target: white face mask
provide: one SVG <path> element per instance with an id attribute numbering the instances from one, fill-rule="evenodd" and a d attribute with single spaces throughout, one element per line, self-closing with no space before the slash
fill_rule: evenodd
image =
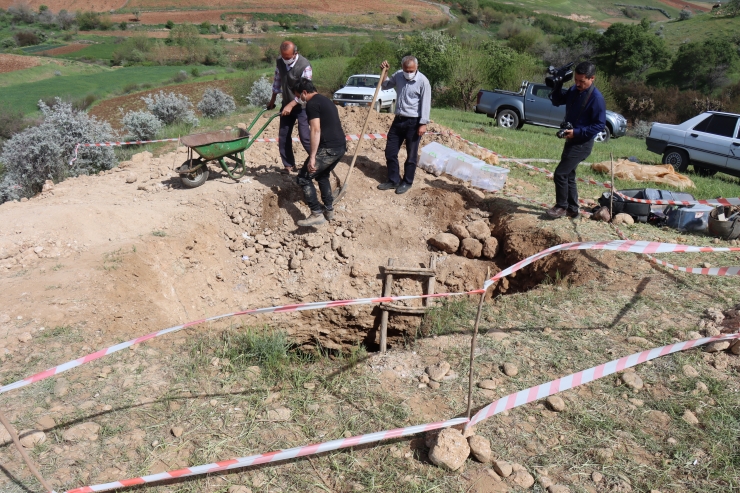
<path id="1" fill-rule="evenodd" d="M 301 96 L 303 95 L 299 95 L 299 99 L 301 107 L 305 108 L 307 104 L 307 100 L 306 100 Z"/>
<path id="2" fill-rule="evenodd" d="M 297 59 L 297 55 L 294 56 L 294 57 L 288 60 L 284 59 L 283 60 L 287 67 L 288 66 L 292 65 Z"/>
<path id="3" fill-rule="evenodd" d="M 403 73 L 403 74 L 406 80 L 410 81 L 414 79 L 417 73 L 416 71 L 412 73 L 404 72 Z"/>

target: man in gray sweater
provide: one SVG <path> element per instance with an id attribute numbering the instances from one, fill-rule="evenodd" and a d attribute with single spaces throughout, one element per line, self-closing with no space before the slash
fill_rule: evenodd
<path id="1" fill-rule="evenodd" d="M 431 102 L 431 86 L 427 78 L 418 71 L 418 60 L 412 56 L 407 56 L 402 59 L 402 70 L 398 71 L 386 79 L 382 84 L 383 89 L 395 88 L 397 95 L 396 115 L 388 133 L 385 154 L 388 172 L 388 181 L 379 185 L 377 189 L 384 190 L 395 189 L 395 194 L 402 194 L 409 190 L 413 183 L 418 157 L 419 142 L 426 131 L 426 126 L 429 121 Z M 398 156 L 400 147 L 405 144 L 407 156 L 404 166 L 404 177 L 400 176 Z M 389 65 L 387 61 L 383 61 L 380 69 L 388 69 Z"/>

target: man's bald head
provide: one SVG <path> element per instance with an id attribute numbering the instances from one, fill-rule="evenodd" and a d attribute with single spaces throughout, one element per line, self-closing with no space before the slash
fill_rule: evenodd
<path id="1" fill-rule="evenodd" d="M 290 41 L 286 40 L 281 43 L 280 48 L 281 55 L 283 59 L 290 59 L 297 53 L 297 49 L 294 43 Z"/>

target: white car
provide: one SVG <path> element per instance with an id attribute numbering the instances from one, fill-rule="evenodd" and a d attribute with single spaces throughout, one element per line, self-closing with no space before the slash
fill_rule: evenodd
<path id="1" fill-rule="evenodd" d="M 333 100 L 337 105 L 344 106 L 368 106 L 371 102 L 380 78 L 378 75 L 368 74 L 358 74 L 349 77 L 344 87 L 336 92 L 333 96 Z M 395 113 L 397 95 L 395 89 L 381 90 L 374 107 L 379 113 L 381 109 L 388 109 L 390 113 Z"/>
<path id="2" fill-rule="evenodd" d="M 740 177 L 740 114 L 709 111 L 699 115 L 678 125 L 654 123 L 646 140 L 648 150 L 663 155 L 662 162 L 673 166 L 676 171 L 684 172 L 692 163 L 696 172 L 702 175 L 714 175 L 717 171 Z"/>

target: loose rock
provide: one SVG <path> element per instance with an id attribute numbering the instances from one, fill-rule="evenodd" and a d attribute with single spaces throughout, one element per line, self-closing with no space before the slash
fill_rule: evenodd
<path id="1" fill-rule="evenodd" d="M 488 380 L 484 380 L 479 382 L 478 385 L 479 388 L 489 390 L 495 390 L 499 382 L 497 380 L 489 379 Z"/>
<path id="2" fill-rule="evenodd" d="M 731 353 L 736 355 L 740 355 L 740 340 L 737 340 L 731 345 L 730 350 Z"/>
<path id="3" fill-rule="evenodd" d="M 17 339 L 22 343 L 26 343 L 31 341 L 32 337 L 30 333 L 26 332 L 24 332 L 17 336 Z"/>
<path id="4" fill-rule="evenodd" d="M 643 388 L 644 384 L 641 378 L 636 373 L 632 372 L 626 372 L 621 375 L 621 379 L 626 386 L 636 391 L 638 391 Z"/>
<path id="5" fill-rule="evenodd" d="M 682 371 L 683 369 L 683 373 L 686 377 L 693 378 L 698 377 L 699 375 L 698 371 L 692 367 L 692 366 L 688 364 L 683 366 Z"/>
<path id="6" fill-rule="evenodd" d="M 508 478 L 512 473 L 512 466 L 509 462 L 503 461 L 493 461 L 493 467 L 497 474 L 504 478 Z"/>
<path id="7" fill-rule="evenodd" d="M 603 476 L 600 472 L 594 471 L 591 476 L 592 481 L 595 483 L 599 483 L 603 480 Z"/>
<path id="8" fill-rule="evenodd" d="M 290 419 L 291 415 L 291 410 L 282 406 L 275 409 L 271 409 L 267 411 L 267 419 L 271 421 L 286 421 Z"/>
<path id="9" fill-rule="evenodd" d="M 480 241 L 474 238 L 467 238 L 462 241 L 460 249 L 460 253 L 467 258 L 473 259 L 481 256 L 483 246 Z"/>
<path id="10" fill-rule="evenodd" d="M 62 438 L 66 441 L 76 442 L 76 441 L 96 439 L 101 426 L 94 422 L 87 422 L 75 426 L 67 430 L 62 434 Z"/>
<path id="11" fill-rule="evenodd" d="M 499 246 L 498 241 L 495 237 L 491 237 L 486 239 L 483 245 L 482 256 L 489 258 L 494 258 L 498 254 Z"/>
<path id="12" fill-rule="evenodd" d="M 490 462 L 492 453 L 489 440 L 479 435 L 474 435 L 468 438 L 468 443 L 473 457 L 483 464 Z"/>
<path id="13" fill-rule="evenodd" d="M 25 448 L 33 448 L 35 445 L 40 444 L 46 441 L 46 436 L 44 432 L 39 430 L 23 430 L 18 434 L 21 445 Z"/>
<path id="14" fill-rule="evenodd" d="M 730 347 L 730 341 L 715 341 L 710 343 L 705 346 L 705 351 L 709 353 L 724 351 Z"/>
<path id="15" fill-rule="evenodd" d="M 533 476 L 527 472 L 524 468 L 520 468 L 510 477 L 510 481 L 521 488 L 527 489 L 534 485 L 535 481 Z"/>
<path id="16" fill-rule="evenodd" d="M 567 486 L 563 485 L 557 484 L 556 485 L 552 485 L 547 488 L 548 492 L 551 493 L 570 493 L 570 489 Z"/>
<path id="17" fill-rule="evenodd" d="M 429 458 L 433 464 L 448 470 L 454 471 L 460 468 L 464 463 L 470 453 L 470 448 L 467 441 L 459 430 L 452 428 L 447 428 L 440 432 L 434 444 L 429 452 Z"/>
<path id="18" fill-rule="evenodd" d="M 471 237 L 476 239 L 482 242 L 489 238 L 491 235 L 490 229 L 487 222 L 482 220 L 477 220 L 467 225 L 467 229 Z"/>
<path id="19" fill-rule="evenodd" d="M 517 375 L 518 374 L 518 370 L 517 366 L 511 363 L 504 363 L 503 367 L 503 371 L 505 375 L 512 377 Z"/>
<path id="20" fill-rule="evenodd" d="M 595 453 L 596 457 L 600 463 L 605 463 L 609 461 L 613 458 L 614 453 L 611 448 L 602 448 L 596 450 Z"/>
<path id="21" fill-rule="evenodd" d="M 616 214 L 612 222 L 614 224 L 623 224 L 630 225 L 634 224 L 634 219 L 628 214 L 622 213 L 618 213 L 620 214 Z"/>
<path id="22" fill-rule="evenodd" d="M 183 433 L 183 428 L 179 426 L 173 426 L 170 431 L 173 436 L 177 438 L 179 438 Z"/>
<path id="23" fill-rule="evenodd" d="M 553 411 L 558 412 L 562 412 L 565 408 L 565 404 L 562 398 L 558 396 L 554 395 L 547 397 L 546 401 L 548 405 Z"/>
<path id="24" fill-rule="evenodd" d="M 470 237 L 470 234 L 467 228 L 463 224 L 459 223 L 455 223 L 450 225 L 449 229 L 451 233 L 458 237 L 461 240 L 463 240 Z"/>
<path id="25" fill-rule="evenodd" d="M 682 418 L 685 422 L 691 425 L 695 425 L 699 424 L 699 421 L 694 413 L 689 410 L 686 410 L 683 415 Z"/>
<path id="26" fill-rule="evenodd" d="M 425 369 L 425 371 L 429 376 L 430 379 L 436 382 L 442 381 L 444 377 L 450 370 L 450 365 L 445 361 L 441 361 L 438 363 L 430 366 Z"/>
<path id="27" fill-rule="evenodd" d="M 133 173 L 128 173 L 125 180 L 128 184 L 135 183 L 137 180 L 137 175 Z"/>
<path id="28" fill-rule="evenodd" d="M 460 245 L 460 241 L 457 236 L 447 233 L 440 233 L 427 241 L 429 244 L 438 249 L 447 253 L 451 254 L 455 253 L 458 249 Z"/>

